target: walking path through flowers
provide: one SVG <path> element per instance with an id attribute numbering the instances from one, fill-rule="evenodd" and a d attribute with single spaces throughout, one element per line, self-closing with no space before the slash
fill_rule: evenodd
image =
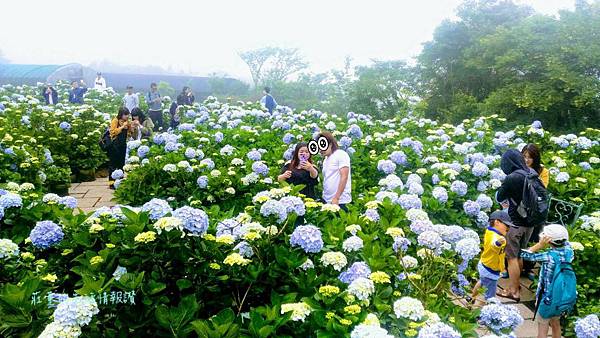
<path id="1" fill-rule="evenodd" d="M 112 201 L 113 195 L 113 190 L 110 189 L 106 178 L 96 178 L 96 181 L 77 183 L 73 183 L 69 189 L 69 195 L 78 199 L 78 207 L 82 209 L 85 212 L 89 212 L 104 206 L 114 206 L 116 203 Z"/>

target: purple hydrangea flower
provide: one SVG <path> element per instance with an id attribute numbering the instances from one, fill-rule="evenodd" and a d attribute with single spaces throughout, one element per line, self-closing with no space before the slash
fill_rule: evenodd
<path id="1" fill-rule="evenodd" d="M 481 208 L 479 204 L 476 202 L 471 200 L 468 200 L 463 204 L 463 208 L 465 212 L 468 216 L 475 217 L 479 214 Z"/>
<path id="2" fill-rule="evenodd" d="M 392 247 L 395 252 L 399 252 L 397 251 L 400 250 L 404 252 L 406 252 L 411 243 L 409 239 L 402 237 L 394 237 L 394 242 Z"/>
<path id="3" fill-rule="evenodd" d="M 202 210 L 187 206 L 184 206 L 173 211 L 172 215 L 182 220 L 183 225 L 184 229 L 190 232 L 195 235 L 202 235 L 206 233 L 209 223 L 209 219 L 207 214 Z"/>
<path id="4" fill-rule="evenodd" d="M 59 243 L 64 238 L 64 234 L 62 228 L 55 223 L 51 221 L 38 221 L 28 237 L 31 239 L 33 245 L 38 248 L 46 249 Z"/>
<path id="5" fill-rule="evenodd" d="M 496 298 L 491 298 L 489 304 L 483 307 L 480 314 L 480 322 L 486 326 L 496 334 L 500 334 L 505 331 L 514 331 L 515 328 L 522 324 L 523 320 L 517 307 L 510 305 L 502 305 Z"/>
<path id="6" fill-rule="evenodd" d="M 380 219 L 380 217 L 377 210 L 375 209 L 367 209 L 363 215 L 362 216 L 368 220 L 372 221 L 373 222 L 378 222 Z"/>
<path id="7" fill-rule="evenodd" d="M 323 247 L 324 243 L 322 239 L 322 235 L 320 229 L 313 225 L 303 225 L 296 228 L 292 234 L 290 240 L 290 245 L 293 247 L 299 246 L 307 253 L 317 253 L 321 251 Z"/>
<path id="8" fill-rule="evenodd" d="M 339 275 L 338 279 L 344 283 L 349 284 L 355 280 L 359 278 L 369 278 L 370 274 L 371 274 L 371 270 L 368 265 L 364 262 L 355 262 L 345 271 Z"/>
<path id="9" fill-rule="evenodd" d="M 76 198 L 71 196 L 64 196 L 66 197 L 61 197 L 58 202 L 60 204 L 67 207 L 67 208 L 74 209 L 77 207 L 78 202 Z"/>
<path id="10" fill-rule="evenodd" d="M 401 151 L 393 151 L 388 157 L 392 162 L 398 165 L 405 166 L 407 165 L 408 161 L 407 156 Z"/>
<path id="11" fill-rule="evenodd" d="M 443 187 L 435 187 L 432 191 L 432 193 L 433 197 L 437 199 L 438 201 L 442 203 L 446 203 L 448 200 L 448 194 L 445 188 Z"/>
<path id="12" fill-rule="evenodd" d="M 62 130 L 67 131 L 67 132 L 71 130 L 71 126 L 68 122 L 64 121 L 60 123 L 59 126 Z"/>
<path id="13" fill-rule="evenodd" d="M 137 155 L 141 158 L 145 158 L 148 153 L 149 153 L 150 149 L 148 146 L 144 145 L 141 145 L 137 150 Z"/>
<path id="14" fill-rule="evenodd" d="M 259 151 L 255 150 L 253 150 L 247 153 L 248 160 L 249 159 L 253 161 L 260 161 L 262 156 L 262 155 Z"/>
<path id="15" fill-rule="evenodd" d="M 379 160 L 377 165 L 377 169 L 387 175 L 393 173 L 396 169 L 396 164 L 393 162 L 389 160 Z"/>
<path id="16" fill-rule="evenodd" d="M 145 212 L 149 212 L 149 216 L 152 221 L 155 221 L 173 211 L 167 201 L 160 199 L 154 198 L 142 206 L 141 210 Z"/>
<path id="17" fill-rule="evenodd" d="M 441 322 L 437 322 L 429 325 L 427 325 L 420 329 L 417 338 L 462 338 L 461 334 L 447 324 Z"/>
<path id="18" fill-rule="evenodd" d="M 208 180 L 207 176 L 199 176 L 197 180 L 197 184 L 201 189 L 205 189 L 206 188 L 208 184 Z"/>
<path id="19" fill-rule="evenodd" d="M 600 337 L 600 320 L 597 314 L 591 314 L 585 317 L 577 319 L 575 326 L 575 331 L 577 338 L 595 338 Z"/>
<path id="20" fill-rule="evenodd" d="M 452 182 L 450 190 L 460 196 L 462 196 L 466 195 L 468 188 L 467 184 L 465 182 L 459 181 L 458 180 L 453 182 Z"/>
<path id="21" fill-rule="evenodd" d="M 406 210 L 413 209 L 421 209 L 422 207 L 422 203 L 419 197 L 420 196 L 409 194 L 404 194 L 399 196 L 399 203 L 402 207 L 402 208 Z"/>
<path id="22" fill-rule="evenodd" d="M 120 179 L 124 177 L 124 173 L 123 170 L 119 169 L 116 170 L 111 173 L 111 178 L 115 180 L 118 179 Z"/>
<path id="23" fill-rule="evenodd" d="M 288 214 L 289 213 L 293 212 L 295 213 L 299 216 L 304 216 L 306 209 L 305 210 L 305 205 L 301 198 L 294 196 L 288 196 L 281 198 L 280 202 L 284 204 L 286 206 Z"/>
<path id="24" fill-rule="evenodd" d="M 273 200 L 272 199 L 267 201 L 261 206 L 260 213 L 265 217 L 276 216 L 278 223 L 283 223 L 287 217 L 287 209 L 285 205 L 279 201 Z"/>
<path id="25" fill-rule="evenodd" d="M 23 203 L 21 196 L 17 194 L 9 192 L 0 196 L 0 208 L 3 209 L 14 208 L 18 208 L 22 207 Z"/>
<path id="26" fill-rule="evenodd" d="M 441 237 L 437 232 L 431 231 L 425 231 L 418 236 L 417 241 L 419 245 L 426 247 L 436 252 L 440 252 L 444 243 L 443 239 Z"/>
<path id="27" fill-rule="evenodd" d="M 265 176 L 267 176 L 269 172 L 267 165 L 262 162 L 254 162 L 252 165 L 252 169 L 254 173 Z"/>

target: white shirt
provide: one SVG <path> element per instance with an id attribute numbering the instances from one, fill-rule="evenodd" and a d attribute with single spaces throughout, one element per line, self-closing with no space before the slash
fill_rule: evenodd
<path id="1" fill-rule="evenodd" d="M 106 89 L 106 82 L 104 78 L 102 77 L 99 78 L 101 79 L 96 78 L 94 88 L 97 89 Z"/>
<path id="2" fill-rule="evenodd" d="M 127 92 L 123 98 L 123 103 L 126 108 L 131 112 L 133 108 L 139 108 L 139 98 L 136 92 L 130 95 Z"/>
<path id="3" fill-rule="evenodd" d="M 49 105 L 53 105 L 54 104 L 53 100 L 53 96 L 51 91 L 48 96 L 49 101 Z"/>
<path id="4" fill-rule="evenodd" d="M 340 196 L 339 200 L 339 204 L 346 204 L 352 202 L 351 193 L 351 178 L 350 157 L 346 152 L 340 149 L 338 149 L 334 152 L 323 161 L 323 198 L 327 203 L 331 203 L 338 189 L 341 177 L 340 169 L 347 166 L 349 170 L 348 177 L 344 190 Z"/>

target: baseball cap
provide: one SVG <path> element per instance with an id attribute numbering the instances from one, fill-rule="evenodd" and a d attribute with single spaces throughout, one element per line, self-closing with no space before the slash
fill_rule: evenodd
<path id="1" fill-rule="evenodd" d="M 551 242 L 556 244 L 560 244 L 561 242 L 568 241 L 569 235 L 567 229 L 563 226 L 559 224 L 550 224 L 545 226 L 540 236 L 546 236 L 551 238 Z"/>
<path id="2" fill-rule="evenodd" d="M 498 220 L 500 221 L 508 226 L 510 226 L 514 227 L 515 225 L 513 224 L 511 219 L 508 213 L 499 210 L 495 211 L 489 216 L 489 221 Z"/>

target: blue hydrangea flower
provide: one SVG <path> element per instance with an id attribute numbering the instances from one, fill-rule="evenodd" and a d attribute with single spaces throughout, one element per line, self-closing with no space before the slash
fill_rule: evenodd
<path id="1" fill-rule="evenodd" d="M 380 215 L 379 215 L 377 210 L 375 209 L 367 209 L 362 216 L 362 217 L 373 222 L 379 222 L 380 218 Z"/>
<path id="2" fill-rule="evenodd" d="M 352 144 L 352 140 L 351 138 L 347 136 L 342 136 L 344 137 L 340 138 L 339 143 L 340 147 L 344 148 L 342 149 L 346 149 Z"/>
<path id="3" fill-rule="evenodd" d="M 351 156 L 357 151 L 352 147 L 348 147 L 346 150 L 347 153 Z"/>
<path id="4" fill-rule="evenodd" d="M 67 132 L 71 130 L 71 126 L 68 122 L 64 121 L 60 123 L 59 126 L 62 130 L 67 131 Z"/>
<path id="5" fill-rule="evenodd" d="M 249 159 L 252 161 L 260 161 L 262 156 L 262 155 L 259 151 L 255 150 L 253 150 L 247 153 L 248 160 Z"/>
<path id="6" fill-rule="evenodd" d="M 31 240 L 33 245 L 38 248 L 46 249 L 59 243 L 64 238 L 64 234 L 62 228 L 55 223 L 51 221 L 38 221 L 35 226 L 32 230 L 29 236 Z"/>
<path id="7" fill-rule="evenodd" d="M 358 125 L 352 123 L 346 132 L 347 135 L 354 139 L 360 139 L 363 137 L 363 133 Z"/>
<path id="8" fill-rule="evenodd" d="M 458 180 L 453 182 L 452 182 L 450 190 L 460 196 L 465 196 L 467 192 L 468 188 L 467 184 L 465 182 L 459 181 Z"/>
<path id="9" fill-rule="evenodd" d="M 0 208 L 4 209 L 13 208 L 18 208 L 22 207 L 23 203 L 21 196 L 17 194 L 10 192 L 0 196 Z"/>
<path id="10" fill-rule="evenodd" d="M 165 148 L 164 148 L 166 152 L 173 152 L 178 150 L 178 146 L 177 143 L 173 142 L 168 142 L 167 144 L 166 142 Z"/>
<path id="11" fill-rule="evenodd" d="M 141 146 L 141 141 L 139 140 L 134 140 L 127 142 L 127 149 L 130 150 L 134 150 Z"/>
<path id="12" fill-rule="evenodd" d="M 96 315 L 99 311 L 97 304 L 93 297 L 81 297 L 69 298 L 59 304 L 54 313 L 54 317 L 55 321 L 65 326 L 84 326 L 89 324 L 93 316 Z"/>
<path id="13" fill-rule="evenodd" d="M 294 196 L 287 196 L 282 198 L 281 198 L 280 202 L 284 204 L 286 206 L 288 214 L 289 213 L 293 212 L 295 213 L 299 216 L 304 216 L 306 209 L 305 210 L 305 205 L 302 199 L 298 197 Z"/>
<path id="14" fill-rule="evenodd" d="M 45 160 L 43 161 L 47 164 L 51 164 L 55 162 L 54 161 L 52 157 L 51 152 L 47 149 L 44 150 L 44 154 Z"/>
<path id="15" fill-rule="evenodd" d="M 424 193 L 424 189 L 422 185 L 419 183 L 414 182 L 412 183 L 407 185 L 409 194 L 421 195 Z"/>
<path id="16" fill-rule="evenodd" d="M 323 247 L 324 243 L 322 239 L 322 235 L 320 229 L 313 225 L 303 225 L 296 228 L 292 234 L 290 240 L 290 245 L 293 247 L 299 246 L 307 253 L 317 253 L 321 251 Z"/>
<path id="17" fill-rule="evenodd" d="M 489 221 L 489 217 L 486 212 L 480 211 L 478 215 L 477 216 L 476 222 L 478 226 L 483 228 L 486 227 L 487 227 Z"/>
<path id="18" fill-rule="evenodd" d="M 411 243 L 409 239 L 403 237 L 399 237 L 399 236 L 394 238 L 394 242 L 392 247 L 395 252 L 399 252 L 397 251 L 400 250 L 404 252 L 406 252 Z"/>
<path id="19" fill-rule="evenodd" d="M 447 324 L 441 322 L 437 322 L 429 325 L 427 325 L 420 329 L 417 338 L 462 338 L 461 334 Z"/>
<path id="20" fill-rule="evenodd" d="M 20 251 L 18 245 L 14 243 L 11 239 L 0 239 L 0 259 L 7 259 L 13 257 L 18 256 Z"/>
<path id="21" fill-rule="evenodd" d="M 208 180 L 207 176 L 199 176 L 197 180 L 197 184 L 201 189 L 205 189 L 206 188 L 208 184 Z"/>
<path id="22" fill-rule="evenodd" d="M 595 338 L 600 337 L 600 320 L 597 314 L 591 314 L 585 317 L 577 319 L 575 326 L 575 331 L 577 338 Z"/>
<path id="23" fill-rule="evenodd" d="M 486 181 L 479 181 L 477 187 L 477 191 L 482 192 L 483 192 L 487 191 L 489 187 L 489 183 Z"/>
<path id="24" fill-rule="evenodd" d="M 118 179 L 120 179 L 124 177 L 124 173 L 123 170 L 119 169 L 116 170 L 111 173 L 111 178 L 115 180 Z"/>
<path id="25" fill-rule="evenodd" d="M 479 214 L 481 207 L 477 202 L 470 200 L 464 201 L 463 208 L 465 212 L 468 216 L 475 217 Z"/>
<path id="26" fill-rule="evenodd" d="M 150 220 L 155 221 L 173 211 L 167 201 L 160 199 L 154 198 L 142 206 L 141 211 L 149 212 L 149 216 Z"/>
<path id="27" fill-rule="evenodd" d="M 437 199 L 438 201 L 442 203 L 446 203 L 448 200 L 448 194 L 445 188 L 443 187 L 435 187 L 432 191 L 432 193 L 433 197 Z"/>
<path id="28" fill-rule="evenodd" d="M 417 240 L 418 244 L 439 253 L 441 251 L 444 241 L 438 233 L 434 231 L 425 231 L 418 236 Z"/>
<path id="29" fill-rule="evenodd" d="M 515 328 L 522 324 L 523 320 L 518 309 L 514 306 L 501 304 L 497 299 L 493 298 L 487 301 L 491 302 L 481 309 L 480 318 L 480 322 L 486 326 L 492 331 L 497 334 L 501 334 L 503 332 L 507 332 L 514 331 Z"/>
<path id="30" fill-rule="evenodd" d="M 202 210 L 187 206 L 184 206 L 173 211 L 172 215 L 182 220 L 184 229 L 190 232 L 195 235 L 201 235 L 205 234 L 208 228 L 209 223 L 209 219 L 207 214 Z"/>
<path id="31" fill-rule="evenodd" d="M 555 180 L 557 181 L 555 182 L 563 183 L 569 181 L 570 177 L 570 175 L 566 172 L 559 172 L 556 176 Z"/>
<path id="32" fill-rule="evenodd" d="M 278 223 L 283 223 L 287 217 L 287 209 L 285 205 L 279 201 L 273 200 L 268 200 L 261 206 L 260 213 L 265 217 L 276 216 Z"/>
<path id="33" fill-rule="evenodd" d="M 433 224 L 430 220 L 417 219 L 413 221 L 412 221 L 410 225 L 410 227 L 411 231 L 418 235 L 426 231 L 434 231 L 435 229 L 434 225 Z"/>
<path id="34" fill-rule="evenodd" d="M 351 265 L 348 269 L 340 274 L 338 278 L 342 282 L 347 284 L 351 284 L 355 280 L 359 278 L 369 278 L 371 271 L 370 267 L 366 263 L 361 261 L 362 262 L 356 262 Z"/>
<path id="35" fill-rule="evenodd" d="M 196 153 L 195 149 L 188 147 L 186 149 L 184 154 L 187 159 L 191 159 L 196 157 Z"/>
<path id="36" fill-rule="evenodd" d="M 295 136 L 294 135 L 290 133 L 286 133 L 283 138 L 283 142 L 286 144 L 291 144 L 295 138 Z"/>
<path id="37" fill-rule="evenodd" d="M 113 276 L 115 280 L 119 281 L 122 276 L 127 273 L 127 269 L 125 267 L 117 266 L 116 270 L 113 272 Z"/>
<path id="38" fill-rule="evenodd" d="M 262 162 L 254 162 L 252 165 L 252 169 L 254 173 L 265 176 L 267 176 L 269 172 L 267 165 Z"/>
<path id="39" fill-rule="evenodd" d="M 222 132 L 217 132 L 216 134 L 215 132 L 214 138 L 215 142 L 220 143 L 223 141 L 224 136 Z"/>
<path id="40" fill-rule="evenodd" d="M 243 241 L 239 243 L 233 248 L 233 250 L 238 252 L 242 257 L 248 258 L 252 257 L 254 254 L 252 247 L 250 246 L 248 242 L 244 241 Z"/>
<path id="41" fill-rule="evenodd" d="M 421 209 L 422 207 L 422 203 L 419 197 L 420 196 L 409 194 L 404 194 L 399 196 L 399 203 L 402 207 L 402 208 L 406 210 L 413 209 Z"/>
<path id="42" fill-rule="evenodd" d="M 287 161 L 291 160 L 293 156 L 294 150 L 293 148 L 288 148 L 284 153 L 283 158 Z"/>
<path id="43" fill-rule="evenodd" d="M 213 160 L 209 158 L 207 158 L 202 160 L 201 159 L 200 165 L 202 166 L 206 166 L 207 170 L 213 170 L 215 166 L 215 164 Z"/>
<path id="44" fill-rule="evenodd" d="M 407 156 L 401 151 L 393 151 L 388 157 L 392 162 L 398 165 L 405 166 L 407 165 L 408 161 Z"/>
<path id="45" fill-rule="evenodd" d="M 195 125 L 191 123 L 183 123 L 179 125 L 178 128 L 179 131 L 191 131 L 195 129 Z"/>
<path id="46" fill-rule="evenodd" d="M 361 250 L 364 246 L 363 241 L 359 236 L 353 235 L 347 239 L 343 242 L 342 247 L 345 252 L 353 252 Z"/>
<path id="47" fill-rule="evenodd" d="M 148 146 L 144 145 L 141 145 L 137 150 L 137 155 L 141 158 L 145 158 L 148 153 L 149 153 L 150 149 Z"/>
<path id="48" fill-rule="evenodd" d="M 477 162 L 473 165 L 472 169 L 472 173 L 477 177 L 482 177 L 488 174 L 489 170 L 489 168 L 484 163 L 480 162 Z"/>
<path id="49" fill-rule="evenodd" d="M 476 202 L 480 205 L 481 209 L 489 209 L 493 206 L 493 202 L 491 198 L 488 196 L 484 194 L 480 194 L 477 199 Z"/>
<path id="50" fill-rule="evenodd" d="M 456 245 L 455 251 L 463 258 L 463 260 L 469 261 L 478 256 L 480 252 L 480 244 L 478 240 L 471 238 L 465 238 L 458 241 Z"/>
<path id="51" fill-rule="evenodd" d="M 61 197 L 58 202 L 60 204 L 66 207 L 71 209 L 75 209 L 77 207 L 78 203 L 77 199 L 75 197 L 69 196 L 64 196 L 66 197 Z"/>
<path id="52" fill-rule="evenodd" d="M 64 294 L 51 292 L 47 294 L 48 308 L 56 308 L 58 304 L 59 304 L 68 299 L 69 298 L 68 294 Z"/>
<path id="53" fill-rule="evenodd" d="M 583 170 L 587 171 L 592 169 L 591 165 L 587 162 L 580 162 L 579 165 Z"/>

